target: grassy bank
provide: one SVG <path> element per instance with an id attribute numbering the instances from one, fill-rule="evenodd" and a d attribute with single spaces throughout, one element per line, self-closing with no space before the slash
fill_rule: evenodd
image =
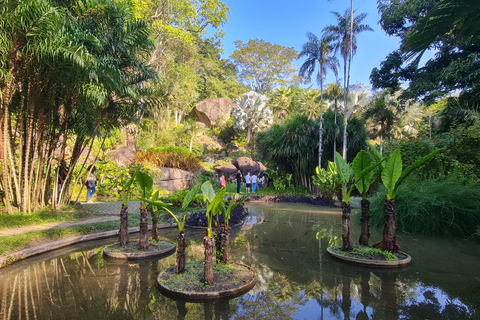
<path id="1" fill-rule="evenodd" d="M 69 238 L 71 237 L 106 231 L 119 229 L 119 221 L 109 221 L 107 222 L 91 223 L 69 227 L 61 228 L 55 228 L 38 231 L 32 231 L 16 235 L 0 237 L 0 256 L 16 251 L 48 242 Z M 139 215 L 129 215 L 129 227 L 138 227 L 140 222 Z"/>
<path id="2" fill-rule="evenodd" d="M 93 217 L 93 213 L 81 206 L 63 206 L 60 211 L 55 211 L 53 208 L 49 207 L 37 212 L 30 214 L 15 213 L 10 215 L 5 213 L 0 214 L 0 230 L 14 228 L 58 222 L 80 221 L 89 218 Z"/>

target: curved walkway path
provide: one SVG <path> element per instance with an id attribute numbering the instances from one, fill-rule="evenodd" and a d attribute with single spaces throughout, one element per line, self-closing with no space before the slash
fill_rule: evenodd
<path id="1" fill-rule="evenodd" d="M 83 206 L 93 211 L 94 215 L 98 215 L 98 217 L 90 218 L 82 221 L 49 223 L 41 225 L 24 226 L 19 228 L 0 231 L 0 236 L 14 235 L 36 230 L 40 230 L 65 227 L 84 224 L 116 220 L 120 220 L 121 201 L 113 202 L 95 202 L 91 204 L 82 203 Z M 119 230 L 113 230 L 98 233 L 83 235 L 46 243 L 35 247 L 28 248 L 18 251 L 10 253 L 0 257 L 0 269 L 12 263 L 26 258 L 35 255 L 60 248 L 83 241 L 93 240 L 118 235 Z M 140 201 L 127 202 L 129 213 L 139 214 Z M 158 229 L 167 228 L 176 226 L 176 224 L 159 224 Z M 128 233 L 138 232 L 139 227 L 133 227 L 128 229 Z"/>
<path id="2" fill-rule="evenodd" d="M 119 220 L 119 217 L 122 201 L 112 201 L 110 202 L 96 202 L 89 204 L 82 202 L 82 206 L 92 211 L 95 217 L 80 221 L 66 222 L 57 222 L 38 225 L 22 226 L 24 227 L 6 229 L 0 231 L 0 236 L 7 236 L 19 234 L 31 231 L 35 231 L 56 228 L 61 228 L 92 223 Z M 140 202 L 138 201 L 131 201 L 127 203 L 128 207 L 128 212 L 132 214 L 139 214 Z"/>

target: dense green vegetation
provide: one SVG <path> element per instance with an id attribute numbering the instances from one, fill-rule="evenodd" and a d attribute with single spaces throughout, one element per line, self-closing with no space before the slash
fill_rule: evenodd
<path id="1" fill-rule="evenodd" d="M 118 1 L 98 0 L 88 2 L 41 0 L 29 1 L 7 0 L 0 11 L 0 129 L 3 137 L 0 144 L 0 198 L 4 215 L 16 212 L 31 213 L 50 205 L 58 210 L 63 204 L 80 199 L 88 164 L 96 163 L 98 196 L 119 197 L 126 181 L 139 169 L 157 179 L 163 166 L 195 172 L 194 184 L 210 180 L 217 189 L 216 165 L 229 163 L 240 156 L 249 156 L 265 165 L 273 183 L 260 194 L 312 194 L 333 197 L 339 189 L 334 183 L 314 184 L 312 177 L 334 161 L 337 150 L 348 163 L 371 142 L 382 156 L 390 157 L 398 148 L 405 168 L 436 149 L 444 149 L 434 159 L 411 175 L 406 186 L 399 188 L 397 196 L 399 231 L 469 236 L 480 233 L 474 190 L 480 178 L 480 125 L 477 118 L 480 95 L 478 18 L 480 7 L 474 0 L 378 1 L 380 24 L 386 33 L 399 38 L 401 45 L 371 72 L 372 93 L 366 84 L 349 85 L 350 67 L 356 51 L 363 49 L 356 36 L 372 29 L 363 22 L 367 13 L 355 13 L 351 7 L 344 14 L 334 13 L 336 24 L 326 26 L 320 36 L 309 33 L 301 51 L 257 39 L 235 43 L 236 49 L 227 60 L 222 57 L 222 25 L 227 21 L 229 8 L 219 0 L 199 1 L 187 0 L 158 2 L 151 0 Z M 197 102 L 213 98 L 228 98 L 238 103 L 230 115 L 222 115 L 211 127 L 197 123 L 193 110 Z M 131 166 L 121 167 L 107 158 L 106 151 L 122 146 L 137 151 Z M 381 176 L 377 170 L 368 193 L 372 199 L 374 226 L 381 227 L 379 205 Z M 24 224 L 79 218 L 73 214 L 57 215 L 43 212 L 24 219 Z M 58 174 L 62 160 L 67 160 L 68 173 L 58 193 Z M 343 75 L 342 82 L 324 83 L 326 71 Z M 437 53 L 422 66 L 419 59 L 427 48 Z M 180 204 L 188 191 L 176 191 L 169 200 Z M 20 216 L 12 215 L 4 227 L 13 226 Z M 292 63 L 296 58 L 305 60 L 298 71 Z M 308 87 L 313 74 L 319 88 Z M 235 193 L 235 185 L 227 184 L 227 194 Z M 168 192 L 160 190 L 159 197 L 166 197 Z M 434 219 L 438 211 L 445 217 Z M 333 180 L 326 172 L 322 178 Z M 454 180 L 455 190 L 448 189 Z"/>
<path id="2" fill-rule="evenodd" d="M 456 181 L 440 181 L 434 180 L 418 181 L 412 178 L 409 182 L 399 188 L 396 200 L 397 212 L 397 230 L 402 232 L 461 237 L 468 238 L 474 235 L 480 223 L 480 217 L 478 210 L 480 203 L 480 188 L 476 185 L 464 185 Z M 382 188 L 380 192 L 371 198 L 371 226 L 378 229 L 384 228 L 384 206 L 386 190 Z"/>

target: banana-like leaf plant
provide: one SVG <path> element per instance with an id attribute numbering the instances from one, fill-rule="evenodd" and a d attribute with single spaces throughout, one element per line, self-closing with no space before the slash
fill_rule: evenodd
<path id="1" fill-rule="evenodd" d="M 151 233 L 153 241 L 154 239 L 157 243 L 159 242 L 158 229 L 158 216 L 157 214 L 159 207 L 151 203 L 151 212 L 152 224 L 152 228 Z M 152 196 L 152 200 L 154 201 L 158 201 L 159 199 L 159 191 L 157 190 Z"/>
<path id="2" fill-rule="evenodd" d="M 247 196 L 243 197 L 240 201 L 236 202 L 235 197 L 236 199 L 236 194 L 232 196 L 232 197 L 228 206 L 223 214 L 224 218 L 224 223 L 217 231 L 216 240 L 218 244 L 216 244 L 217 250 L 217 262 L 221 262 L 223 264 L 229 264 L 229 235 L 230 229 L 229 224 L 231 217 L 233 211 L 248 198 Z"/>
<path id="3" fill-rule="evenodd" d="M 208 285 L 213 285 L 213 250 L 212 229 L 212 225 L 213 217 L 225 211 L 225 207 L 223 201 L 226 192 L 226 188 L 222 188 L 216 195 L 214 190 L 210 181 L 207 181 L 202 184 L 201 188 L 204 198 L 207 202 L 207 209 L 206 213 L 207 219 L 207 234 L 204 238 L 205 259 L 204 266 L 204 276 L 205 280 Z"/>
<path id="4" fill-rule="evenodd" d="M 351 193 L 355 185 L 353 182 L 354 174 L 352 168 L 340 154 L 336 151 L 335 156 L 335 162 L 338 172 L 340 181 L 342 185 L 342 193 L 343 197 L 342 204 L 342 251 L 348 251 L 352 250 L 354 245 L 352 237 L 350 224 L 351 206 L 349 202 Z M 357 179 L 362 179 L 374 169 L 381 164 L 377 163 L 369 166 L 360 171 L 357 176 Z M 358 155 L 355 157 L 363 157 L 363 155 Z"/>
<path id="5" fill-rule="evenodd" d="M 142 250 L 148 249 L 149 245 L 148 236 L 148 214 L 147 203 L 144 201 L 140 203 L 140 228 L 139 245 L 139 249 Z M 153 179 L 147 174 L 139 170 L 135 175 L 137 189 L 140 193 L 140 198 L 145 199 L 149 199 L 153 191 Z"/>
<path id="6" fill-rule="evenodd" d="M 433 151 L 429 154 L 419 159 L 409 166 L 403 169 L 401 156 L 399 148 L 392 153 L 392 154 L 383 168 L 381 175 L 382 182 L 387 190 L 385 205 L 385 223 L 381 241 L 373 245 L 373 247 L 396 253 L 400 247 L 396 241 L 397 236 L 395 235 L 396 227 L 396 212 L 395 199 L 397 191 L 399 187 L 408 175 L 412 173 L 416 169 L 424 165 L 444 149 L 438 149 Z"/>
<path id="7" fill-rule="evenodd" d="M 339 178 L 338 171 L 334 162 L 329 161 L 328 163 L 327 170 L 319 167 L 315 167 L 316 174 L 312 176 L 312 182 L 319 187 L 323 197 L 328 200 L 333 200 L 334 195 L 338 195 L 338 194 L 341 189 L 341 184 Z M 338 198 L 341 198 L 340 194 Z"/>
<path id="8" fill-rule="evenodd" d="M 373 176 L 373 171 L 371 171 L 365 175 L 361 179 L 360 176 L 361 172 L 372 165 L 372 160 L 369 154 L 365 151 L 361 150 L 354 159 L 352 163 L 352 168 L 354 173 L 356 185 L 357 190 L 362 194 L 361 207 L 361 233 L 359 239 L 359 244 L 367 247 L 370 237 L 370 227 L 369 223 L 370 215 L 369 209 L 370 205 L 367 195 Z"/>
<path id="9" fill-rule="evenodd" d="M 125 184 L 122 189 L 123 197 L 122 205 L 120 213 L 120 223 L 119 238 L 119 242 L 121 246 L 125 246 L 129 241 L 128 232 L 128 208 L 127 204 L 129 197 L 131 193 L 131 187 L 135 178 L 135 172 Z"/>

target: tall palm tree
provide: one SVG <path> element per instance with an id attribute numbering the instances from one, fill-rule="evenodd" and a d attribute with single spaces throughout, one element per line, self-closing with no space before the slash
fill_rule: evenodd
<path id="1" fill-rule="evenodd" d="M 362 13 L 354 17 L 353 0 L 351 0 L 351 6 L 350 10 L 346 10 L 343 16 L 337 12 L 332 12 L 337 20 L 337 25 L 330 25 L 324 28 L 324 32 L 329 36 L 331 36 L 336 43 L 336 49 L 340 49 L 340 53 L 344 62 L 344 92 L 345 96 L 344 113 L 344 127 L 343 150 L 343 158 L 347 159 L 347 132 L 346 130 L 348 122 L 348 101 L 350 70 L 350 65 L 357 48 L 356 41 L 356 36 L 360 33 L 366 31 L 373 31 L 373 29 L 367 25 L 361 23 L 367 15 L 367 13 Z"/>
<path id="2" fill-rule="evenodd" d="M 334 152 L 334 157 L 333 161 L 335 161 L 336 142 L 337 138 L 338 131 L 337 124 L 337 115 L 339 105 L 339 101 L 343 95 L 343 91 L 341 85 L 339 81 L 337 81 L 332 83 L 327 86 L 326 91 L 327 98 L 328 100 L 333 101 L 334 107 L 334 119 L 335 131 L 335 135 L 333 143 Z"/>
<path id="3" fill-rule="evenodd" d="M 323 36 L 320 40 L 314 33 L 307 32 L 306 35 L 309 41 L 303 45 L 302 50 L 299 55 L 299 58 L 307 55 L 307 59 L 301 66 L 299 73 L 302 77 L 306 75 L 309 81 L 318 64 L 317 78 L 316 76 L 317 82 L 320 86 L 321 93 L 320 116 L 319 145 L 319 162 L 318 166 L 321 167 L 321 159 L 323 150 L 322 147 L 323 123 L 323 83 L 327 70 L 330 68 L 337 77 L 337 69 L 338 61 L 334 55 L 334 47 L 332 43 L 333 37 L 331 36 Z"/>

